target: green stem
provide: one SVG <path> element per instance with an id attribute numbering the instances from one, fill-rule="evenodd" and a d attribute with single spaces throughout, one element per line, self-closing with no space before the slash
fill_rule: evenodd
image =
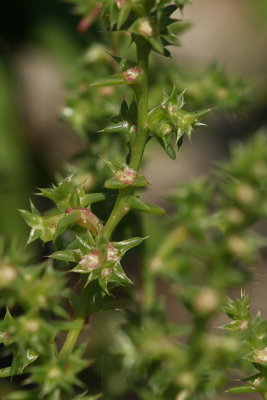
<path id="1" fill-rule="evenodd" d="M 156 291 L 155 276 L 154 272 L 163 264 L 164 260 L 179 244 L 185 240 L 187 233 L 184 227 L 179 226 L 172 231 L 170 233 L 162 243 L 152 260 L 150 264 L 147 264 L 143 270 L 144 294 L 144 304 L 147 309 L 151 308 L 155 300 Z"/>
<path id="2" fill-rule="evenodd" d="M 137 135 L 134 147 L 133 146 L 132 153 L 130 163 L 130 167 L 135 170 L 139 170 L 142 159 L 148 136 L 148 131 L 145 125 L 147 120 L 148 112 L 148 67 L 149 49 L 146 41 L 142 38 L 136 38 L 138 64 L 141 68 L 142 74 L 141 84 L 137 87 L 135 91 L 136 95 L 138 115 L 137 124 Z"/>
<path id="3" fill-rule="evenodd" d="M 60 356 L 65 355 L 70 355 L 79 337 L 82 330 L 83 329 L 76 329 L 68 332 L 68 334 L 63 346 L 61 349 L 60 354 Z M 83 319 L 76 319 L 78 323 L 78 321 L 82 323 L 83 325 Z"/>
<path id="4" fill-rule="evenodd" d="M 148 132 L 145 126 L 148 113 L 148 70 L 149 48 L 145 40 L 141 38 L 135 38 L 137 50 L 137 60 L 141 70 L 140 82 L 135 90 L 137 103 L 137 135 L 134 147 L 133 147 L 129 166 L 137 171 L 139 170 L 148 136 Z M 128 200 L 133 191 L 133 187 L 127 187 L 127 188 L 120 190 L 115 204 L 111 214 L 103 230 L 103 234 L 109 240 L 113 232 L 121 220 L 129 211 Z"/>
<path id="5" fill-rule="evenodd" d="M 67 355 L 71 354 L 72 351 L 83 329 L 85 320 L 89 318 L 88 305 L 90 300 L 92 296 L 91 290 L 89 285 L 82 289 L 82 292 L 80 296 L 80 304 L 79 309 L 76 315 L 75 314 L 75 319 L 77 323 L 78 328 L 70 330 L 67 335 L 67 337 L 61 349 L 59 356 Z"/>
<path id="6" fill-rule="evenodd" d="M 135 91 L 136 93 L 138 119 L 137 122 L 137 135 L 134 147 L 133 146 L 130 163 L 130 167 L 137 171 L 140 167 L 148 135 L 145 125 L 148 113 L 148 69 L 149 47 L 145 40 L 141 38 L 136 38 L 137 54 L 138 65 L 140 66 L 141 70 L 140 82 Z M 133 187 L 127 187 L 127 188 L 120 190 L 112 212 L 103 230 L 105 237 L 109 240 L 113 232 L 121 220 L 129 211 L 128 200 L 133 191 Z M 60 356 L 71 353 L 80 335 L 82 328 L 79 329 L 71 330 L 68 334 L 60 353 Z M 85 319 L 86 313 L 83 306 L 87 300 L 86 289 L 83 292 L 81 297 L 82 309 L 76 317 L 76 319 Z"/>

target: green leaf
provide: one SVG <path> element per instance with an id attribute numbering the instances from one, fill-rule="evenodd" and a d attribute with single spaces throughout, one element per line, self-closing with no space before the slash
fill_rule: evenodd
<path id="1" fill-rule="evenodd" d="M 69 262 L 77 262 L 80 260 L 80 256 L 77 251 L 75 253 L 75 250 L 61 250 L 63 251 L 58 251 L 51 254 L 51 258 L 58 260 Z"/>
<path id="2" fill-rule="evenodd" d="M 144 212 L 151 214 L 158 215 L 165 215 L 166 213 L 164 209 L 158 206 L 148 204 L 144 202 L 139 198 L 135 196 L 130 196 L 128 203 L 131 208 L 139 211 Z"/>
<path id="3" fill-rule="evenodd" d="M 35 390 L 33 390 L 13 391 L 6 396 L 7 400 L 35 400 L 37 399 L 39 394 L 39 390 L 38 389 L 34 389 Z"/>
<path id="4" fill-rule="evenodd" d="M 128 121 L 119 121 L 121 122 L 113 123 L 112 123 L 104 128 L 99 132 L 108 133 L 128 133 L 130 128 Z"/>
<path id="5" fill-rule="evenodd" d="M 119 73 L 121 74 L 116 74 L 106 77 L 104 77 L 95 81 L 90 84 L 91 87 L 98 87 L 109 86 L 124 85 L 130 83 L 125 80 L 125 77 L 123 73 Z"/>
<path id="6" fill-rule="evenodd" d="M 114 242 L 114 246 L 120 250 L 122 254 L 122 255 L 126 253 L 130 249 L 135 247 L 142 243 L 146 238 L 136 237 L 122 241 L 118 242 Z"/>
<path id="7" fill-rule="evenodd" d="M 81 207 L 87 207 L 96 202 L 104 201 L 107 198 L 105 194 L 101 193 L 88 193 L 90 194 L 85 194 L 81 199 Z"/>
<path id="8" fill-rule="evenodd" d="M 113 177 L 105 181 L 104 186 L 105 187 L 109 189 L 121 189 L 125 188 L 129 186 L 127 183 L 122 182 L 117 179 Z"/>
<path id="9" fill-rule="evenodd" d="M 226 391 L 226 392 L 235 394 L 248 393 L 254 393 L 258 391 L 257 388 L 255 388 L 249 385 L 243 385 L 239 386 L 233 387 L 227 390 Z"/>

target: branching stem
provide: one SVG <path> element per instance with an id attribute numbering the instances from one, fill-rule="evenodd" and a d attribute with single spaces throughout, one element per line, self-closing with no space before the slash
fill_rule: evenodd
<path id="1" fill-rule="evenodd" d="M 148 132 L 145 126 L 148 113 L 148 70 L 149 48 L 147 42 L 142 38 L 137 37 L 135 39 L 137 51 L 137 62 L 141 69 L 140 82 L 136 87 L 135 91 L 136 95 L 138 119 L 137 122 L 137 134 L 135 144 L 132 150 L 130 162 L 130 167 L 137 171 L 140 167 L 148 137 Z M 133 187 L 128 187 L 120 190 L 116 202 L 108 220 L 104 228 L 103 233 L 108 240 L 109 240 L 113 232 L 121 220 L 129 211 L 128 200 L 133 191 Z M 60 356 L 71 353 L 80 335 L 82 328 L 69 331 L 66 339 L 60 353 Z M 80 319 L 82 315 L 77 315 L 75 319 Z"/>
<path id="2" fill-rule="evenodd" d="M 137 171 L 140 167 L 144 152 L 148 136 L 148 132 L 145 125 L 146 123 L 148 112 L 148 70 L 149 48 L 146 41 L 142 38 L 136 37 L 135 39 L 137 51 L 137 62 L 141 69 L 140 83 L 135 88 L 137 107 L 137 134 L 135 143 L 132 152 L 130 162 L 130 167 Z M 129 212 L 128 201 L 129 196 L 133 191 L 133 187 L 129 187 L 120 190 L 115 204 L 111 214 L 104 228 L 103 232 L 106 238 L 109 240 L 113 232 L 123 217 Z"/>

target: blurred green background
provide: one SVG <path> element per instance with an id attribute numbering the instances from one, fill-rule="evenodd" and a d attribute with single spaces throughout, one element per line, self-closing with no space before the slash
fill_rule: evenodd
<path id="1" fill-rule="evenodd" d="M 91 44 L 101 35 L 94 26 L 84 34 L 77 33 L 78 17 L 67 2 L 54 0 L 2 0 L 0 10 L 0 234 L 9 241 L 15 239 L 24 245 L 29 231 L 17 210 L 29 207 L 29 198 L 36 189 L 50 184 L 55 174 L 62 173 L 65 162 L 70 162 L 74 155 L 85 149 L 85 143 L 68 125 L 60 120 L 59 116 L 69 89 L 66 83 L 71 81 L 75 72 L 75 65 Z M 183 71 L 184 76 L 202 77 L 207 65 L 215 60 L 223 67 L 230 78 L 237 79 L 242 78 L 248 88 L 247 105 L 237 112 L 216 111 L 209 120 L 209 127 L 193 137 L 193 145 L 187 143 L 174 163 L 157 146 L 149 145 L 144 174 L 152 184 L 143 196 L 147 201 L 166 206 L 164 194 L 180 181 L 190 180 L 211 169 L 214 163 L 227 157 L 230 142 L 237 139 L 242 140 L 267 124 L 267 0 L 192 0 L 192 4 L 185 9 L 183 18 L 193 22 L 192 28 L 182 36 L 182 46 L 172 51 L 177 72 L 175 80 L 179 81 L 179 70 Z M 259 278 L 251 290 L 261 296 L 265 289 L 259 281 L 265 280 L 263 271 L 259 271 Z M 46 210 L 49 205 L 39 198 L 34 198 L 35 204 L 42 210 Z M 253 301 L 258 308 L 257 300 Z"/>

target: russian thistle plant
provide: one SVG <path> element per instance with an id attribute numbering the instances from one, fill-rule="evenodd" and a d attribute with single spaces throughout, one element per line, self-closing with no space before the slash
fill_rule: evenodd
<path id="1" fill-rule="evenodd" d="M 45 243 L 51 242 L 52 251 L 48 260 L 39 265 L 30 265 L 26 256 L 13 246 L 7 249 L 2 245 L 2 263 L 0 269 L 1 305 L 6 307 L 6 314 L 0 325 L 1 339 L 10 365 L 0 370 L 2 378 L 22 375 L 23 388 L 11 390 L 6 399 L 77 399 L 94 400 L 99 398 L 157 400 L 215 399 L 227 380 L 228 370 L 243 357 L 246 369 L 257 368 L 241 387 L 231 389 L 232 392 L 258 392 L 266 400 L 266 322 L 258 315 L 254 321 L 249 312 L 249 298 L 243 294 L 237 302 L 225 302 L 226 293 L 230 288 L 242 285 L 251 277 L 250 265 L 258 261 L 259 249 L 264 243 L 260 235 L 249 229 L 266 215 L 266 181 L 267 138 L 263 132 L 254 137 L 247 146 L 235 146 L 231 161 L 219 167 L 215 174 L 180 186 L 169 195 L 174 211 L 165 226 L 157 222 L 159 237 L 143 230 L 138 213 L 164 215 L 165 211 L 160 206 L 148 204 L 141 199 L 140 192 L 148 183 L 141 170 L 146 145 L 152 139 L 156 139 L 167 155 L 174 160 L 186 136 L 190 139 L 194 128 L 199 126 L 211 107 L 222 103 L 230 108 L 239 105 L 242 91 L 239 85 L 229 88 L 223 74 L 214 65 L 208 69 L 207 76 L 211 84 L 202 86 L 203 109 L 192 111 L 185 108 L 186 92 L 179 82 L 172 85 L 173 69 L 167 66 L 166 89 L 162 97 L 155 61 L 149 62 L 154 53 L 169 57 L 170 53 L 166 47 L 179 44 L 179 35 L 189 26 L 172 16 L 187 4 L 187 0 L 115 0 L 100 1 L 72 0 L 76 10 L 82 17 L 78 29 L 83 33 L 94 23 L 109 30 L 89 50 L 76 78 L 74 94 L 67 102 L 62 114 L 88 143 L 85 153 L 80 155 L 81 168 L 69 167 L 71 173 L 50 188 L 41 189 L 38 194 L 51 200 L 55 206 L 43 215 L 31 202 L 31 211 L 22 210 L 21 214 L 31 229 L 28 243 L 38 239 Z M 191 324 L 169 322 L 167 306 L 157 293 L 158 281 L 165 282 L 166 289 L 190 315 Z M 134 256 L 141 269 L 141 289 L 125 273 L 124 254 L 139 245 L 143 246 L 143 253 Z M 224 326 L 231 334 L 219 334 L 210 328 L 212 320 L 222 307 L 234 322 Z M 86 327 L 93 325 L 92 315 L 108 310 L 95 331 Z M 144 243 L 153 239 L 157 246 L 144 254 Z M 121 107 L 114 100 L 121 92 L 121 86 L 125 89 Z M 131 57 L 113 53 L 117 49 L 130 53 Z M 198 95 L 191 95 L 191 104 L 199 103 Z M 112 73 L 105 77 L 100 76 L 105 70 Z M 109 34 L 112 42 L 106 44 Z M 154 97 L 149 101 L 150 91 Z"/>

